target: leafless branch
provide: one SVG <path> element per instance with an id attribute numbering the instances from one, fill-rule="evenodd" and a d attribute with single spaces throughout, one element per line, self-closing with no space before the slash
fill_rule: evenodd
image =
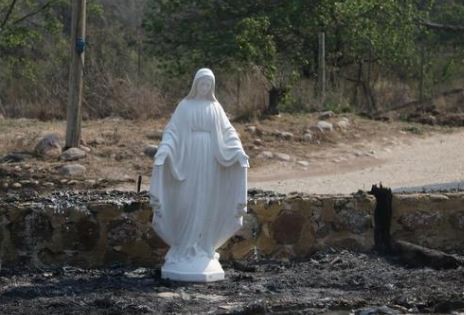
<path id="1" fill-rule="evenodd" d="M 0 31 L 1 31 L 8 21 L 12 12 L 17 1 L 18 0 L 12 0 L 4 18 L 0 26 Z"/>
<path id="2" fill-rule="evenodd" d="M 27 14 L 20 18 L 19 18 L 12 22 L 12 24 L 17 24 L 39 13 L 50 6 L 52 4 L 58 0 L 50 0 L 35 10 Z"/>

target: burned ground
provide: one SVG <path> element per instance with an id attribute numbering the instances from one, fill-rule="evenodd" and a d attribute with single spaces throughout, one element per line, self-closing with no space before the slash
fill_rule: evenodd
<path id="1" fill-rule="evenodd" d="M 33 269 L 26 267 L 3 268 L 0 273 L 0 303 L 3 314 L 29 313 L 42 314 L 101 314 L 180 313 L 247 314 L 275 313 L 280 314 L 345 314 L 352 310 L 359 314 L 372 314 L 377 311 L 391 314 L 402 313 L 449 313 L 463 310 L 463 266 L 456 269 L 438 270 L 427 268 L 407 268 L 392 258 L 380 256 L 374 253 L 361 253 L 344 250 L 340 251 L 330 248 L 316 253 L 306 260 L 286 262 L 272 261 L 224 262 L 227 280 L 219 282 L 202 284 L 176 282 L 160 279 L 160 268 L 131 268 L 117 265 L 104 269 L 83 269 L 72 267 Z"/>

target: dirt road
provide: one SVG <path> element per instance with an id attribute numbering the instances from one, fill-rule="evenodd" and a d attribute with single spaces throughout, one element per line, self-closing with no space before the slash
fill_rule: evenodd
<path id="1" fill-rule="evenodd" d="M 333 150 L 323 152 L 311 158 L 307 167 L 297 167 L 295 163 L 277 162 L 251 171 L 249 178 L 249 187 L 278 191 L 285 193 L 295 191 L 310 193 L 351 193 L 361 189 L 368 190 L 372 184 L 381 182 L 385 185 L 393 188 L 402 187 L 419 186 L 437 183 L 445 183 L 455 181 L 464 181 L 464 134 L 462 129 L 449 134 L 427 134 L 423 138 L 405 137 L 401 140 L 384 138 L 380 143 L 367 143 L 363 146 L 355 149 L 348 144 L 340 144 Z"/>

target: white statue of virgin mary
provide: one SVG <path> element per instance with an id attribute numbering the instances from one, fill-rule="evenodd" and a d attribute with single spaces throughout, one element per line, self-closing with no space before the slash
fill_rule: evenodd
<path id="1" fill-rule="evenodd" d="M 170 247 L 162 267 L 162 277 L 182 281 L 214 281 L 224 279 L 224 272 L 218 260 L 219 256 L 216 250 L 242 226 L 242 216 L 246 213 L 247 193 L 247 179 L 248 157 L 244 151 L 237 133 L 229 121 L 222 107 L 215 97 L 215 78 L 211 69 L 203 68 L 196 72 L 190 93 L 178 105 L 163 133 L 163 137 L 156 155 L 150 186 L 150 198 L 154 213 L 152 224 L 156 232 Z"/>

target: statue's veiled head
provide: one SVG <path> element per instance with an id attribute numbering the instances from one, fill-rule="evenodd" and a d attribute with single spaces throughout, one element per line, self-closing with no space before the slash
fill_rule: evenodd
<path id="1" fill-rule="evenodd" d="M 202 100 L 217 101 L 215 94 L 215 77 L 213 73 L 210 69 L 206 68 L 200 68 L 196 73 L 192 85 L 191 89 L 189 93 L 185 99 L 190 100 Z"/>

